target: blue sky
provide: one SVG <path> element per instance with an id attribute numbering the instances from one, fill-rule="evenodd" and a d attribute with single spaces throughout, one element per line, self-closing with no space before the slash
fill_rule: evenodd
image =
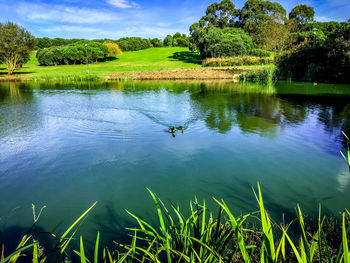
<path id="1" fill-rule="evenodd" d="M 185 0 L 181 1 L 169 0 L 155 0 L 151 1 L 141 0 L 95 0 L 91 1 L 71 0 L 36 0 L 32 1 L 24 0 L 0 0 L 0 22 L 14 21 L 24 27 L 37 37 L 89 38 L 109 38 L 116 39 L 125 36 L 138 36 L 148 38 L 158 37 L 163 38 L 168 34 L 172 34 L 176 32 L 187 33 L 190 25 L 198 20 L 205 12 L 206 7 L 216 1 L 208 0 Z M 317 21 L 346 21 L 350 16 L 350 0 L 281 0 L 280 2 L 288 12 L 297 4 L 307 4 L 315 8 Z M 242 8 L 245 0 L 233 0 L 237 8 Z"/>

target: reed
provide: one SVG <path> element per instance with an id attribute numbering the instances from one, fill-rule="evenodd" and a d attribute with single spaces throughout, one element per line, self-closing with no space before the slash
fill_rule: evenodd
<path id="1" fill-rule="evenodd" d="M 204 59 L 201 64 L 205 67 L 223 67 L 238 66 L 259 65 L 266 65 L 273 64 L 274 62 L 274 57 L 270 57 L 250 56 L 238 56 L 234 57 L 230 57 L 210 58 Z"/>
<path id="2" fill-rule="evenodd" d="M 345 156 L 345 155 L 341 150 L 340 152 L 343 157 L 347 162 L 350 168 L 350 140 L 348 136 L 342 131 L 342 133 L 344 136 L 346 140 L 347 146 L 347 156 Z"/>
<path id="3" fill-rule="evenodd" d="M 275 67 L 273 66 L 259 70 L 255 70 L 249 71 L 245 73 L 240 76 L 240 80 L 243 81 L 259 82 L 266 83 L 270 82 L 276 79 L 275 74 Z"/>
<path id="4" fill-rule="evenodd" d="M 87 253 L 82 236 L 80 235 L 78 249 L 73 250 L 81 263 L 101 262 L 105 263 L 140 262 L 205 262 L 209 263 L 232 262 L 258 262 L 267 263 L 288 262 L 309 263 L 314 262 L 343 263 L 350 263 L 350 253 L 348 245 L 348 235 L 350 228 L 348 220 L 350 213 L 346 210 L 342 214 L 341 224 L 338 232 L 333 229 L 327 229 L 328 223 L 327 218 L 322 215 L 320 207 L 316 225 L 306 221 L 299 204 L 296 209 L 296 219 L 287 224 L 276 224 L 271 218 L 264 205 L 261 188 L 258 183 L 257 190 L 253 189 L 258 205 L 258 211 L 237 217 L 233 215 L 228 206 L 223 200 L 214 199 L 218 206 L 218 212 L 214 214 L 209 210 L 205 200 L 201 203 L 196 199 L 189 204 L 190 213 L 186 218 L 178 205 L 171 205 L 169 209 L 152 191 L 148 189 L 155 207 L 155 214 L 158 219 L 158 223 L 155 227 L 129 211 L 126 212 L 137 221 L 137 227 L 127 229 L 132 239 L 130 244 L 122 244 L 114 241 L 118 249 L 100 248 L 100 233 L 97 234 L 93 253 Z M 10 262 L 14 263 L 25 253 L 32 258 L 32 263 L 61 262 L 69 260 L 73 256 L 67 253 L 67 247 L 72 246 L 71 242 L 81 224 L 89 212 L 97 204 L 95 203 L 84 212 L 60 237 L 50 234 L 56 241 L 56 245 L 50 250 L 45 253 L 41 253 L 42 249 L 35 228 L 37 222 L 43 209 L 41 209 L 38 216 L 35 215 L 35 207 L 33 207 L 34 222 L 27 234 L 23 236 L 16 250 L 4 258 L 4 242 L 2 245 L 0 263 Z M 295 225 L 299 230 L 291 234 L 291 225 Z M 248 220 L 256 220 L 258 224 L 247 223 Z M 336 235 L 337 243 L 332 235 Z M 92 258 L 87 257 L 91 254 Z"/>

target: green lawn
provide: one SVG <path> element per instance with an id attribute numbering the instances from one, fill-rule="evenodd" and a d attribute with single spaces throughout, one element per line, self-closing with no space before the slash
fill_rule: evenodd
<path id="1" fill-rule="evenodd" d="M 201 68 L 199 55 L 194 53 L 190 52 L 188 48 L 178 47 L 165 47 L 163 48 L 152 48 L 144 50 L 131 52 L 124 52 L 123 54 L 119 55 L 117 59 L 105 62 L 95 63 L 89 65 L 91 75 L 94 76 L 101 77 L 110 73 L 152 70 L 168 69 Z M 82 77 L 87 75 L 87 65 L 69 65 L 46 67 L 48 66 L 39 66 L 37 59 L 35 57 L 34 53 L 31 60 L 23 66 L 21 70 L 15 72 L 15 76 L 21 76 L 29 78 L 55 78 L 78 77 Z M 4 65 L 0 65 L 0 77 L 8 75 Z"/>

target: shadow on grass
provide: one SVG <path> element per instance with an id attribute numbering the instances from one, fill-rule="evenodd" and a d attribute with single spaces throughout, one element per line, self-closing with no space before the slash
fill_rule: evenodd
<path id="1" fill-rule="evenodd" d="M 8 72 L 6 71 L 0 72 L 0 76 L 16 76 L 21 75 L 32 74 L 36 72 L 26 71 L 18 70 L 20 71 L 15 71 L 11 74 L 13 75 L 8 75 Z"/>
<path id="2" fill-rule="evenodd" d="M 120 59 L 117 57 L 107 57 L 106 56 L 105 61 L 114 61 Z"/>
<path id="3" fill-rule="evenodd" d="M 176 52 L 171 56 L 167 58 L 173 58 L 171 59 L 182 61 L 186 63 L 201 64 L 201 59 L 200 54 L 193 52 L 188 51 L 185 51 L 181 52 Z"/>

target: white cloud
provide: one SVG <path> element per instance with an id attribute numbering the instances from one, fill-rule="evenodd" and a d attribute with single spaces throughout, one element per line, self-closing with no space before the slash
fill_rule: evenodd
<path id="1" fill-rule="evenodd" d="M 315 19 L 315 21 L 322 22 L 334 21 L 334 19 L 328 17 L 322 16 L 316 16 Z"/>
<path id="2" fill-rule="evenodd" d="M 106 29 L 102 29 L 97 27 L 81 26 L 77 25 L 63 25 L 59 26 L 46 27 L 41 29 L 40 28 L 40 32 L 45 34 L 45 35 L 49 34 L 53 37 L 59 34 L 69 38 L 86 38 L 90 39 L 105 38 L 117 39 L 121 37 L 125 37 L 136 36 L 148 38 L 149 37 L 155 37 L 162 38 L 169 34 L 173 34 L 177 32 L 181 32 L 180 28 L 172 30 L 155 26 L 143 26 L 139 25 L 126 27 L 121 30 Z"/>
<path id="3" fill-rule="evenodd" d="M 41 22 L 39 23 L 50 21 L 55 22 L 79 24 L 93 24 L 98 23 L 109 22 L 119 20 L 119 17 L 114 14 L 106 12 L 93 10 L 91 9 L 61 6 L 52 6 L 41 4 L 43 5 L 28 3 L 21 3 L 17 9 L 17 13 L 27 21 L 36 22 Z"/>
<path id="4" fill-rule="evenodd" d="M 137 8 L 140 6 L 136 3 L 131 1 L 125 0 L 108 0 L 108 3 L 118 8 Z"/>

